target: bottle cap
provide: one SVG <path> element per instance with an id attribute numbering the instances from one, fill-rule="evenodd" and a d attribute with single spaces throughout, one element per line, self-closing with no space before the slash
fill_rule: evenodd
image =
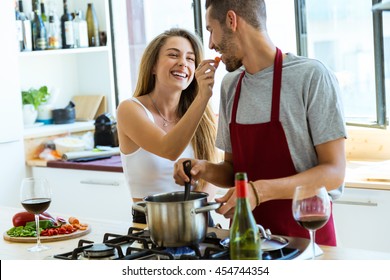
<path id="1" fill-rule="evenodd" d="M 235 176 L 235 185 L 237 194 L 237 198 L 246 198 L 248 194 L 247 185 L 247 174 L 243 172 L 237 172 Z"/>

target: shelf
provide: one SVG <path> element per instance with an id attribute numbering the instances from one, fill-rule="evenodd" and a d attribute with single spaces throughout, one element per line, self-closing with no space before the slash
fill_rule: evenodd
<path id="1" fill-rule="evenodd" d="M 105 52 L 109 51 L 109 47 L 107 46 L 102 46 L 98 47 L 79 48 L 67 49 L 49 50 L 37 51 L 20 52 L 18 57 L 35 57 L 39 56 L 60 55 L 70 55 L 75 54 L 94 53 Z"/>
<path id="2" fill-rule="evenodd" d="M 87 122 L 77 122 L 69 124 L 45 125 L 37 127 L 25 128 L 24 131 L 24 139 L 31 139 L 40 137 L 44 137 L 61 134 L 68 133 L 72 133 L 84 131 L 94 130 L 94 121 L 89 121 Z"/>

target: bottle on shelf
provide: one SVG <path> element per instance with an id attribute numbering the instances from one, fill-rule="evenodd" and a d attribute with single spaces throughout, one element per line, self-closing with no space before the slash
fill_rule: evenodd
<path id="1" fill-rule="evenodd" d="M 95 9 L 93 3 L 88 3 L 86 15 L 86 18 L 88 30 L 88 34 L 89 46 L 91 47 L 96 46 L 100 46 L 99 29 L 98 21 Z"/>
<path id="2" fill-rule="evenodd" d="M 46 9 L 45 4 L 43 0 L 41 0 L 40 5 L 41 13 L 41 17 L 46 29 L 47 33 L 48 33 L 49 18 L 46 13 Z"/>
<path id="3" fill-rule="evenodd" d="M 76 15 L 73 21 L 75 47 L 78 48 L 88 47 L 89 46 L 88 37 L 88 32 L 87 23 L 82 17 L 82 13 L 83 12 L 79 11 L 75 13 Z"/>
<path id="4" fill-rule="evenodd" d="M 247 175 L 248 174 L 241 172 L 235 174 L 235 185 L 237 197 L 236 205 L 232 225 L 230 229 L 230 258 L 233 260 L 258 260 L 262 259 L 261 242 L 261 238 L 260 233 L 253 215 L 251 209 L 248 198 Z"/>
<path id="5" fill-rule="evenodd" d="M 41 10 L 41 15 L 42 21 L 46 24 L 48 23 L 48 19 L 45 11 L 45 5 L 43 0 L 41 0 L 40 6 Z"/>
<path id="6" fill-rule="evenodd" d="M 17 35 L 19 46 L 19 50 L 22 51 L 24 50 L 24 41 L 23 36 L 24 38 L 23 30 L 23 26 L 22 19 L 20 13 L 19 6 L 15 1 L 15 9 L 16 27 Z"/>
<path id="7" fill-rule="evenodd" d="M 53 29 L 51 30 L 56 29 L 57 34 L 58 48 L 61 49 L 62 47 L 61 28 L 61 22 L 60 18 L 57 13 L 58 9 L 57 8 L 57 1 L 59 0 L 50 0 L 49 2 L 48 0 L 47 6 L 49 18 L 49 24 L 48 29 Z M 51 16 L 53 21 L 50 25 L 50 20 Z M 49 40 L 49 33 L 50 31 L 48 30 L 48 42 Z M 52 42 L 55 44 L 56 44 L 56 42 Z"/>
<path id="8" fill-rule="evenodd" d="M 61 30 L 62 44 L 62 48 L 66 49 L 69 48 L 73 48 L 74 46 L 74 39 L 73 22 L 73 18 L 71 14 L 68 10 L 67 0 L 63 0 L 63 6 L 64 12 L 61 18 Z"/>
<path id="9" fill-rule="evenodd" d="M 48 35 L 48 49 L 52 50 L 61 48 L 60 43 L 60 34 L 58 29 L 57 24 L 55 21 L 55 17 L 52 15 L 49 16 Z"/>
<path id="10" fill-rule="evenodd" d="M 47 49 L 47 36 L 46 29 L 41 17 L 40 13 L 39 4 L 39 0 L 32 0 L 32 2 L 34 18 L 32 21 L 32 36 L 33 50 L 43 50 Z"/>
<path id="11" fill-rule="evenodd" d="M 21 0 L 18 1 L 19 11 L 19 17 L 22 22 L 23 34 L 23 51 L 32 51 L 33 48 L 32 43 L 32 29 L 31 22 L 25 13 L 24 14 L 23 1 Z"/>

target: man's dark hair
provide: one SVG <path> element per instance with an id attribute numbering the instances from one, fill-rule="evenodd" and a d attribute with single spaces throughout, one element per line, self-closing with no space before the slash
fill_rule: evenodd
<path id="1" fill-rule="evenodd" d="M 207 10 L 210 6 L 211 8 L 210 13 L 211 17 L 219 21 L 222 25 L 226 19 L 226 15 L 229 10 L 232 10 L 249 24 L 257 29 L 262 30 L 266 30 L 266 6 L 264 0 L 206 0 L 205 6 Z"/>

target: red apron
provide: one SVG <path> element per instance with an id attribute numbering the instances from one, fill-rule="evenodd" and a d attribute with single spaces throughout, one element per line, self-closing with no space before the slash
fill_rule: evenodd
<path id="1" fill-rule="evenodd" d="M 280 98 L 283 57 L 281 51 L 277 48 L 274 67 L 271 118 L 271 122 L 256 124 L 242 124 L 236 123 L 236 116 L 241 88 L 241 82 L 246 72 L 241 73 L 236 89 L 232 111 L 230 127 L 230 134 L 232 149 L 234 172 L 246 172 L 249 180 L 254 181 L 261 179 L 272 179 L 290 176 L 297 173 L 292 160 L 283 128 L 279 120 Z M 270 229 L 273 234 L 289 236 L 309 238 L 308 231 L 297 224 L 292 215 L 292 199 L 285 199 L 281 200 L 273 200 L 262 203 L 257 207 L 253 211 L 257 223 L 262 225 L 265 229 Z M 333 216 L 331 215 L 327 224 L 316 232 L 316 243 L 324 245 L 336 246 L 336 239 L 334 227 Z"/>

